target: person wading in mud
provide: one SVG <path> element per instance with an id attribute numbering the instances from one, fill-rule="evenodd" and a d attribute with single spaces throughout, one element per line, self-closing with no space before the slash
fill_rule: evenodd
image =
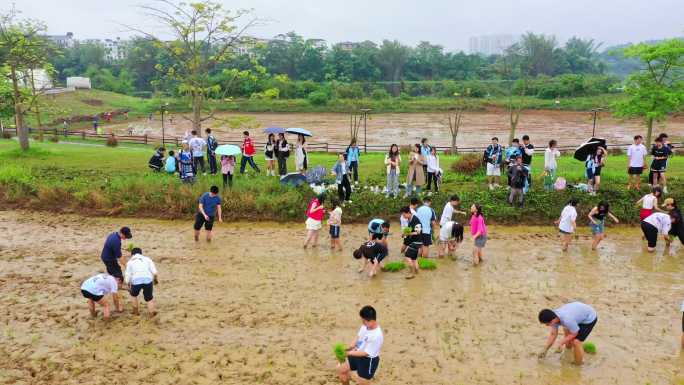
<path id="1" fill-rule="evenodd" d="M 363 323 L 353 344 L 347 348 L 347 362 L 338 365 L 337 370 L 339 379 L 343 385 L 349 385 L 351 379 L 361 385 L 365 385 L 369 384 L 378 368 L 380 360 L 379 354 L 384 340 L 383 333 L 376 319 L 376 310 L 370 306 L 364 306 L 359 313 Z"/>
<path id="2" fill-rule="evenodd" d="M 541 310 L 538 316 L 539 322 L 551 328 L 551 331 L 544 349 L 539 354 L 540 359 L 544 358 L 557 339 L 558 334 L 558 330 L 562 325 L 564 332 L 564 337 L 559 344 L 557 351 L 561 352 L 564 348 L 573 349 L 575 364 L 580 365 L 583 360 L 583 349 L 582 344 L 591 333 L 598 320 L 596 311 L 589 305 L 579 302 L 573 302 L 562 306 L 555 310 L 545 309 Z"/>
<path id="3" fill-rule="evenodd" d="M 88 300 L 88 306 L 90 313 L 93 318 L 97 316 L 97 312 L 95 308 L 96 303 L 100 305 L 104 308 L 104 319 L 106 320 L 110 318 L 110 306 L 105 296 L 110 293 L 116 309 L 119 313 L 123 312 L 123 307 L 118 296 L 118 285 L 116 277 L 106 274 L 98 274 L 84 281 L 81 286 L 82 295 Z"/>
<path id="4" fill-rule="evenodd" d="M 200 198 L 198 204 L 198 209 L 194 226 L 194 237 L 195 241 L 199 241 L 200 232 L 203 225 L 206 231 L 206 238 L 209 243 L 212 238 L 212 230 L 215 219 L 218 218 L 218 222 L 223 222 L 222 218 L 221 203 L 221 198 L 218 194 L 220 189 L 216 186 L 211 186 L 210 192 L 205 192 Z"/>
<path id="5" fill-rule="evenodd" d="M 123 227 L 117 232 L 111 233 L 106 239 L 101 255 L 101 259 L 105 266 L 107 273 L 115 278 L 120 286 L 123 281 L 122 267 L 125 267 L 126 263 L 125 258 L 122 262 L 121 240 L 126 239 L 132 239 L 132 234 L 129 227 Z"/>

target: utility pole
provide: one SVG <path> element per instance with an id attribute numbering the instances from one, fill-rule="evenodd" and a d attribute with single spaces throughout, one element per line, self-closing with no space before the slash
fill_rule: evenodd
<path id="1" fill-rule="evenodd" d="M 603 110 L 602 108 L 595 108 L 591 110 L 593 114 L 593 122 L 592 137 L 595 137 L 595 133 L 597 120 L 597 116 L 599 112 Z"/>
<path id="2" fill-rule="evenodd" d="M 360 110 L 363 115 L 364 125 L 364 153 L 367 153 L 367 121 L 368 113 L 372 110 L 370 109 L 362 109 Z"/>
<path id="3" fill-rule="evenodd" d="M 164 118 L 164 114 L 168 105 L 168 102 L 160 106 L 161 118 L 162 139 L 162 147 L 166 146 L 165 145 L 165 135 Z"/>

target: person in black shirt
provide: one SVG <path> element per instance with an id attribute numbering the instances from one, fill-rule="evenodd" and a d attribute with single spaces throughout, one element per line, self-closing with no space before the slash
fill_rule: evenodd
<path id="1" fill-rule="evenodd" d="M 406 247 L 404 254 L 407 266 L 410 270 L 405 279 L 412 279 L 419 271 L 417 261 L 422 245 L 423 247 L 422 234 L 422 226 L 419 218 L 411 213 L 410 207 L 406 206 L 401 209 L 401 214 L 403 218 L 409 220 L 409 222 L 402 235 L 404 238 L 404 244 Z"/>
<path id="2" fill-rule="evenodd" d="M 523 140 L 523 144 L 520 149 L 522 154 L 522 162 L 523 166 L 527 169 L 528 173 L 528 186 L 531 187 L 532 183 L 532 179 L 531 174 L 532 176 L 531 163 L 533 158 L 534 152 L 534 146 L 530 143 L 530 139 L 528 135 L 524 135 L 522 138 Z"/>
<path id="3" fill-rule="evenodd" d="M 165 148 L 164 147 L 160 147 L 150 159 L 148 163 L 149 168 L 157 172 L 159 172 L 161 169 L 163 165 L 164 156 L 165 152 Z"/>
<path id="4" fill-rule="evenodd" d="M 510 192 L 508 200 L 512 206 L 517 201 L 518 207 L 523 207 L 524 199 L 524 194 L 526 183 L 529 183 L 529 172 L 522 162 L 522 156 L 518 156 L 516 159 L 516 163 L 510 168 L 509 167 L 508 176 L 510 181 Z"/>
<path id="5" fill-rule="evenodd" d="M 381 262 L 388 254 L 387 247 L 382 243 L 378 242 L 378 239 L 381 239 L 382 235 L 380 234 L 373 234 L 372 240 L 361 245 L 358 249 L 353 252 L 353 257 L 356 259 L 363 259 L 363 263 L 358 272 L 361 273 L 366 270 L 369 261 L 371 265 L 369 275 L 371 278 L 376 275 Z"/>
<path id="6" fill-rule="evenodd" d="M 605 221 L 606 215 L 616 223 L 619 223 L 619 219 L 610 212 L 609 204 L 603 200 L 597 206 L 593 207 L 588 216 L 593 237 L 592 246 L 592 250 L 596 250 L 598 245 L 605 237 Z"/>
<path id="7" fill-rule="evenodd" d="M 668 198 L 664 200 L 663 207 L 670 212 L 669 213 L 671 220 L 671 227 L 669 232 L 670 238 L 674 237 L 678 237 L 681 243 L 684 245 L 684 224 L 681 211 L 678 207 L 676 202 L 674 198 Z"/>
<path id="8" fill-rule="evenodd" d="M 653 157 L 650 169 L 649 178 L 649 183 L 654 186 L 659 185 L 663 188 L 663 192 L 667 194 L 666 183 L 666 178 L 665 174 L 667 167 L 667 161 L 672 152 L 670 146 L 665 144 L 665 139 L 660 135 L 656 140 L 651 150 L 651 154 Z"/>

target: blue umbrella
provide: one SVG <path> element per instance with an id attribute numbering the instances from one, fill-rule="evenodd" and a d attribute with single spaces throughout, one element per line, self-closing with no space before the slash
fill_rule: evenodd
<path id="1" fill-rule="evenodd" d="M 290 173 L 280 178 L 280 183 L 284 185 L 289 185 L 297 187 L 298 186 L 306 183 L 307 181 L 307 177 L 299 173 Z"/>
<path id="2" fill-rule="evenodd" d="M 286 131 L 288 133 L 306 136 L 312 136 L 312 133 L 309 131 L 303 128 L 287 128 Z"/>
<path id="3" fill-rule="evenodd" d="M 273 134 L 277 135 L 278 134 L 284 133 L 287 131 L 283 128 L 275 127 L 268 127 L 270 128 L 266 128 L 262 131 L 266 134 Z"/>

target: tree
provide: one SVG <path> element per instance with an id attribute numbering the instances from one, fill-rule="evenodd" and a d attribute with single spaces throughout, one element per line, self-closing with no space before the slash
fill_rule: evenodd
<path id="1" fill-rule="evenodd" d="M 400 90 L 396 83 L 401 80 L 403 70 L 411 52 L 411 48 L 403 45 L 395 39 L 394 41 L 384 40 L 378 51 L 376 58 L 376 62 L 383 70 L 386 80 L 390 80 L 394 83 L 392 89 L 395 96 L 399 96 Z"/>
<path id="2" fill-rule="evenodd" d="M 2 70 L 11 81 L 16 127 L 21 148 L 25 151 L 29 149 L 28 131 L 24 125 L 24 114 L 30 109 L 32 97 L 31 93 L 21 89 L 21 83 L 30 84 L 26 79 L 32 69 L 39 68 L 47 63 L 47 57 L 49 50 L 47 41 L 41 34 L 47 29 L 42 22 L 28 19 L 22 20 L 17 20 L 18 12 L 14 7 L 6 14 L 0 16 L 0 62 L 4 63 Z"/>
<path id="3" fill-rule="evenodd" d="M 511 145 L 516 133 L 517 127 L 521 113 L 524 107 L 523 99 L 527 88 L 527 79 L 529 75 L 528 68 L 526 64 L 526 57 L 527 51 L 520 46 L 516 44 L 507 49 L 504 56 L 499 59 L 495 66 L 495 70 L 502 79 L 506 81 L 507 87 L 509 127 L 510 127 L 508 144 Z M 515 90 L 519 91 L 516 94 Z"/>
<path id="4" fill-rule="evenodd" d="M 526 73 L 533 77 L 542 74 L 552 76 L 557 73 L 558 65 L 557 42 L 554 36 L 537 35 L 531 32 L 528 32 L 521 37 L 521 42 L 515 44 L 511 48 L 519 53 L 519 57 Z"/>
<path id="5" fill-rule="evenodd" d="M 457 138 L 460 128 L 465 109 L 463 104 L 459 102 L 456 106 L 450 109 L 447 115 L 447 125 L 450 133 L 451 139 L 451 151 L 452 155 L 457 154 Z M 460 95 L 454 95 L 457 97 Z"/>
<path id="6" fill-rule="evenodd" d="M 628 118 L 633 117 L 642 118 L 647 128 L 646 143 L 650 146 L 654 121 L 664 121 L 669 114 L 679 111 L 684 105 L 684 41 L 677 38 L 650 45 L 644 43 L 633 46 L 625 50 L 625 56 L 639 58 L 642 63 L 642 69 L 628 77 L 625 88 L 625 92 L 629 97 L 625 100 L 613 104 L 616 116 Z"/>
<path id="7" fill-rule="evenodd" d="M 159 22 L 175 38 L 169 41 L 134 27 L 129 28 L 142 34 L 153 41 L 173 59 L 168 65 L 159 62 L 156 67 L 164 76 L 178 82 L 178 91 L 191 99 L 192 113 L 191 121 L 194 130 L 200 133 L 203 122 L 213 117 L 213 112 L 203 116 L 206 97 L 210 94 L 219 90 L 219 86 L 211 83 L 210 78 L 212 70 L 232 56 L 244 32 L 255 24 L 256 20 L 252 19 L 242 26 L 237 25 L 250 12 L 246 10 L 231 11 L 223 9 L 222 5 L 210 0 L 188 3 L 176 3 L 171 0 L 156 0 L 159 6 L 145 5 L 141 7 L 151 18 Z"/>
<path id="8" fill-rule="evenodd" d="M 605 66 L 598 59 L 598 50 L 602 44 L 597 43 L 592 39 L 584 39 L 573 37 L 566 42 L 564 49 L 564 53 L 565 61 L 568 66 L 568 71 L 575 74 L 588 73 L 598 74 L 603 72 Z"/>

